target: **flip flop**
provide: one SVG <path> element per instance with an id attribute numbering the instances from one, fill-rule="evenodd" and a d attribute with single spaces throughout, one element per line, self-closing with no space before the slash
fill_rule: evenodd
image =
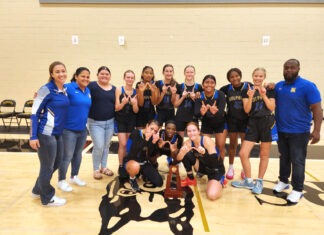
<path id="1" fill-rule="evenodd" d="M 109 176 L 113 176 L 114 175 L 113 171 L 112 171 L 108 168 L 103 168 L 99 171 L 103 174 Z"/>

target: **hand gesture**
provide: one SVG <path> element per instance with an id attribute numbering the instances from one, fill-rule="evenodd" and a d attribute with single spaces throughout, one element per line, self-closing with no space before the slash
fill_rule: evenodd
<path id="1" fill-rule="evenodd" d="M 216 105 L 216 99 L 211 107 L 210 105 L 210 111 L 214 116 L 218 111 L 219 110 L 218 107 Z"/>
<path id="2" fill-rule="evenodd" d="M 171 153 L 176 152 L 178 149 L 177 145 L 178 143 L 178 139 L 174 142 L 176 143 L 171 144 L 169 141 L 170 147 L 170 149 Z"/>
<path id="3" fill-rule="evenodd" d="M 249 98 L 253 98 L 255 91 L 256 90 L 252 88 L 254 87 L 250 87 L 250 85 L 248 85 L 248 89 L 247 94 Z"/>
<path id="4" fill-rule="evenodd" d="M 261 96 L 262 97 L 266 95 L 266 89 L 263 87 L 257 87 L 254 89 L 258 90 Z"/>
<path id="5" fill-rule="evenodd" d="M 125 105 L 126 104 L 129 102 L 129 98 L 127 94 L 124 94 L 124 97 L 122 98 L 121 103 Z"/>
<path id="6" fill-rule="evenodd" d="M 154 144 L 158 142 L 160 138 L 159 134 L 159 130 L 158 132 L 155 133 L 154 131 L 152 134 L 152 143 Z"/>
<path id="7" fill-rule="evenodd" d="M 195 101 L 196 95 L 194 92 L 190 92 L 190 98 L 194 101 Z"/>
<path id="8" fill-rule="evenodd" d="M 206 151 L 205 148 L 201 147 L 203 146 L 199 146 L 197 147 L 193 147 L 193 149 L 195 149 L 198 153 L 202 155 L 205 154 Z"/>
<path id="9" fill-rule="evenodd" d="M 175 83 L 174 85 L 170 87 L 170 90 L 172 94 L 176 94 L 177 90 Z"/>
<path id="10" fill-rule="evenodd" d="M 165 145 L 165 144 L 169 142 L 170 141 L 165 141 L 160 138 L 160 140 L 158 142 L 158 146 L 161 150 Z"/>
<path id="11" fill-rule="evenodd" d="M 137 105 L 137 94 L 133 97 L 129 97 L 130 99 L 131 104 L 133 105 Z"/>
<path id="12" fill-rule="evenodd" d="M 162 88 L 162 92 L 166 93 L 169 86 L 167 86 L 164 84 Z"/>
<path id="13" fill-rule="evenodd" d="M 209 106 L 206 106 L 204 102 L 205 101 L 202 101 L 202 105 L 200 109 L 200 112 L 202 116 L 205 115 L 209 108 Z"/>
<path id="14" fill-rule="evenodd" d="M 145 92 L 144 91 L 146 88 L 146 84 L 145 84 L 142 82 L 138 84 L 138 88 L 141 92 Z"/>
<path id="15" fill-rule="evenodd" d="M 188 93 L 185 89 L 182 93 L 183 98 L 184 97 L 187 97 Z"/>
<path id="16" fill-rule="evenodd" d="M 184 155 L 188 153 L 188 152 L 192 150 L 192 147 L 188 147 L 187 145 L 183 145 L 180 150 L 180 152 Z"/>

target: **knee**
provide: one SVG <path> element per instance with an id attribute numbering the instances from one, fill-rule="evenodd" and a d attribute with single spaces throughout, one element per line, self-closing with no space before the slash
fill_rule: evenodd
<path id="1" fill-rule="evenodd" d="M 221 196 L 221 191 L 218 191 L 218 192 L 215 190 L 207 190 L 206 193 L 207 198 L 211 201 L 214 201 L 220 198 Z"/>

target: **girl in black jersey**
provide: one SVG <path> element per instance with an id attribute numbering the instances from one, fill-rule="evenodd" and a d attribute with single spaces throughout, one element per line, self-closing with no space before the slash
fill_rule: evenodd
<path id="1" fill-rule="evenodd" d="M 115 106 L 118 134 L 119 148 L 118 146 L 119 168 L 119 175 L 122 170 L 123 159 L 126 154 L 126 146 L 127 140 L 130 134 L 136 125 L 136 114 L 138 111 L 138 107 L 136 91 L 133 86 L 135 79 L 135 73 L 131 70 L 127 70 L 124 74 L 125 86 L 116 89 L 116 101 Z"/>
<path id="2" fill-rule="evenodd" d="M 264 68 L 258 68 L 254 70 L 252 75 L 253 79 L 254 87 L 248 86 L 248 89 L 243 92 L 243 103 L 245 112 L 249 114 L 249 118 L 246 135 L 239 154 L 246 177 L 243 181 L 233 181 L 232 186 L 236 187 L 252 189 L 252 193 L 257 194 L 261 194 L 263 189 L 263 179 L 268 165 L 268 161 L 271 144 L 271 142 L 277 140 L 274 115 L 275 105 L 275 98 L 274 90 L 266 90 L 262 85 L 267 73 Z M 253 180 L 251 177 L 251 166 L 249 158 L 250 153 L 256 142 L 258 142 L 261 141 L 260 148 L 260 160 L 258 178 L 253 185 Z"/>
<path id="3" fill-rule="evenodd" d="M 161 155 L 165 155 L 167 156 L 167 160 L 169 165 L 173 164 L 177 164 L 176 158 L 179 151 L 182 146 L 183 142 L 183 138 L 178 134 L 176 132 L 176 126 L 174 121 L 173 120 L 169 120 L 166 124 L 165 129 L 160 131 L 159 136 L 160 134 L 160 139 L 158 143 L 159 150 L 159 154 Z"/>
<path id="4" fill-rule="evenodd" d="M 158 130 L 159 128 L 157 120 L 152 120 L 146 125 L 145 129 L 141 130 L 133 130 L 127 142 L 127 154 L 124 160 L 126 170 L 129 176 L 129 182 L 134 191 L 140 191 L 136 178 L 137 175 L 142 174 L 144 179 L 150 182 L 153 186 L 160 187 L 163 185 L 163 180 L 158 172 L 157 168 L 153 166 L 152 162 L 158 154 L 158 148 L 157 143 L 159 140 L 159 135 Z"/>
<path id="5" fill-rule="evenodd" d="M 212 139 L 207 136 L 201 136 L 199 128 L 197 123 L 193 122 L 189 122 L 186 127 L 188 138 L 184 143 L 183 147 L 181 148 L 177 157 L 177 160 L 182 162 L 187 172 L 187 178 L 181 181 L 181 186 L 184 187 L 188 185 L 195 185 L 197 184 L 196 180 L 193 175 L 192 166 L 194 166 L 195 170 L 199 173 L 207 175 L 208 179 L 206 190 L 207 198 L 210 200 L 214 200 L 218 199 L 221 195 L 222 190 L 222 186 L 224 183 L 224 176 L 225 170 L 222 158 L 217 155 L 216 151 L 215 144 Z"/>
<path id="6" fill-rule="evenodd" d="M 234 179 L 234 169 L 233 165 L 238 143 L 238 137 L 240 137 L 242 143 L 244 139 L 248 120 L 248 114 L 244 112 L 242 97 L 242 90 L 247 89 L 249 84 L 252 86 L 252 84 L 248 82 L 241 82 L 242 77 L 242 73 L 240 69 L 236 68 L 231 68 L 227 73 L 227 80 L 231 83 L 224 86 L 220 89 L 226 95 L 227 109 L 227 115 L 226 113 L 227 122 L 229 137 L 230 142 L 228 156 L 229 154 L 229 166 L 228 170 L 226 174 L 226 178 L 230 179 Z M 245 178 L 244 171 L 241 171 L 241 178 L 243 179 Z"/>
<path id="7" fill-rule="evenodd" d="M 203 88 L 203 92 L 200 93 L 200 97 L 197 98 L 195 102 L 195 110 L 194 115 L 201 118 L 201 131 L 202 135 L 212 137 L 213 134 L 215 134 L 216 146 L 224 160 L 225 153 L 226 131 L 224 130 L 225 122 L 225 109 L 226 103 L 225 96 L 223 92 L 215 89 L 216 85 L 216 79 L 214 75 L 206 75 L 203 79 L 202 84 Z"/>
<path id="8" fill-rule="evenodd" d="M 190 121 L 198 122 L 198 120 L 194 113 L 194 103 L 197 96 L 199 96 L 202 91 L 202 86 L 195 82 L 195 66 L 189 65 L 184 68 L 185 82 L 178 85 L 177 88 L 176 99 L 175 97 L 174 105 L 177 109 L 176 116 L 176 123 L 177 131 L 183 138 L 184 134 L 184 131 L 186 127 L 187 123 L 192 122 Z"/>
<path id="9" fill-rule="evenodd" d="M 157 87 L 155 86 L 154 81 L 154 72 L 153 68 L 149 66 L 145 66 L 142 71 L 141 77 L 141 81 L 136 84 L 137 97 L 139 109 L 136 119 L 136 125 L 137 129 L 144 129 L 149 120 L 153 120 L 154 119 L 156 114 L 155 111 L 155 105 L 156 105 L 159 98 L 159 91 Z"/>
<path id="10" fill-rule="evenodd" d="M 174 69 L 172 65 L 171 64 L 167 64 L 163 66 L 163 70 L 164 80 L 159 80 L 155 82 L 156 87 L 159 89 L 159 96 L 156 107 L 157 117 L 155 118 L 159 121 L 159 126 L 162 127 L 164 123 L 168 121 L 169 120 L 174 120 L 175 116 L 175 110 L 173 104 L 175 99 L 177 82 L 175 81 L 173 77 L 174 73 Z"/>

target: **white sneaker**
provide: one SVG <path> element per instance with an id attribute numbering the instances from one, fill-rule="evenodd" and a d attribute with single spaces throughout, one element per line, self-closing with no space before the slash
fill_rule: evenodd
<path id="1" fill-rule="evenodd" d="M 233 167 L 229 167 L 227 173 L 226 174 L 226 178 L 231 180 L 232 179 L 234 178 L 234 168 Z"/>
<path id="2" fill-rule="evenodd" d="M 65 192 L 71 192 L 73 190 L 71 186 L 65 181 L 67 180 L 62 180 L 58 182 L 58 188 Z"/>
<path id="3" fill-rule="evenodd" d="M 79 179 L 77 175 L 73 176 L 72 178 L 70 178 L 69 182 L 75 184 L 79 186 L 85 186 L 86 184 L 86 182 Z"/>
<path id="4" fill-rule="evenodd" d="M 301 192 L 297 192 L 299 191 L 292 190 L 292 192 L 288 195 L 287 200 L 287 201 L 291 203 L 296 204 L 300 201 L 299 200 L 303 195 L 303 193 Z"/>
<path id="5" fill-rule="evenodd" d="M 287 189 L 289 189 L 289 184 L 287 184 L 281 181 L 279 181 L 275 186 L 273 189 L 273 190 L 275 193 L 279 193 Z"/>
<path id="6" fill-rule="evenodd" d="M 40 199 L 40 194 L 37 194 L 32 192 L 31 195 L 32 198 L 36 199 Z"/>
<path id="7" fill-rule="evenodd" d="M 48 204 L 44 205 L 45 206 L 61 206 L 66 204 L 66 199 L 60 198 L 54 195 Z"/>

